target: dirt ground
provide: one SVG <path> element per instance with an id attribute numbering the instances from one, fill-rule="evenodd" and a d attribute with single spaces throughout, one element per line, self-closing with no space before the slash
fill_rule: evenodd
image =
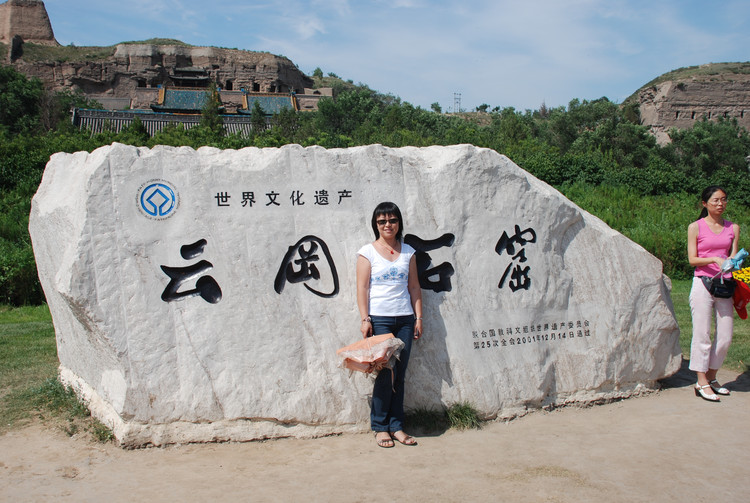
<path id="1" fill-rule="evenodd" d="M 665 388 L 655 394 L 588 408 L 569 407 L 548 412 L 540 411 L 507 423 L 490 423 L 480 430 L 454 431 L 420 438 L 418 447 L 377 448 L 372 435 L 345 435 L 309 440 L 286 439 L 252 443 L 187 445 L 126 451 L 110 444 L 98 444 L 86 437 L 68 437 L 65 433 L 37 425 L 0 436 L 0 501 L 16 502 L 35 501 L 236 501 L 269 502 L 288 501 L 377 502 L 381 501 L 452 502 L 462 501 L 563 502 L 746 502 L 750 496 L 750 434 L 750 375 L 721 371 L 719 377 L 733 392 L 718 404 L 696 398 L 690 385 L 695 377 L 685 369 L 665 382 Z"/>

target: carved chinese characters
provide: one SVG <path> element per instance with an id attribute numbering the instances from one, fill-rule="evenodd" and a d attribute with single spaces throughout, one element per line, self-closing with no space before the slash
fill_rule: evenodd
<path id="1" fill-rule="evenodd" d="M 414 247 L 419 283 L 423 291 L 424 336 L 412 348 L 406 407 L 434 409 L 468 401 L 487 417 L 509 417 L 535 406 L 624 396 L 678 369 L 680 362 L 677 328 L 659 261 L 494 151 L 466 146 L 391 149 L 379 146 L 329 150 L 291 145 L 279 149 L 137 148 L 116 144 L 91 153 L 55 154 L 49 164 L 31 210 L 30 229 L 40 276 L 55 324 L 62 378 L 88 400 L 93 413 L 112 428 L 121 444 L 136 445 L 224 439 L 244 440 L 281 436 L 308 436 L 366 429 L 371 382 L 338 369 L 335 351 L 360 337 L 354 273 L 357 249 L 374 238 L 370 224 L 371 210 L 383 200 L 397 203 L 404 215 L 404 241 Z"/>
<path id="2" fill-rule="evenodd" d="M 201 274 L 210 270 L 213 266 L 209 261 L 203 260 L 197 263 L 186 267 L 159 266 L 171 280 L 163 292 L 161 297 L 163 301 L 170 302 L 184 298 L 198 295 L 211 304 L 221 301 L 221 288 L 213 277 Z M 195 243 L 182 246 L 180 252 L 182 257 L 187 260 L 195 258 L 203 253 L 203 250 L 207 243 L 204 238 Z M 183 291 L 177 291 L 183 283 L 195 279 L 195 288 Z"/>

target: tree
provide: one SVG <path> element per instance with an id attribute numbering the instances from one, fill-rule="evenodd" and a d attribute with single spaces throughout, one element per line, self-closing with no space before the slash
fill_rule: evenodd
<path id="1" fill-rule="evenodd" d="M 131 124 L 121 129 L 117 136 L 117 141 L 124 144 L 139 146 L 146 145 L 150 137 L 145 127 L 140 118 L 136 117 Z"/>
<path id="2" fill-rule="evenodd" d="M 476 108 L 477 112 L 483 113 L 487 113 L 489 106 L 488 104 L 482 104 Z"/>
<path id="3" fill-rule="evenodd" d="M 689 171 L 695 171 L 702 172 L 706 177 L 710 177 L 720 170 L 725 170 L 747 178 L 747 162 L 745 158 L 750 151 L 750 136 L 744 128 L 738 125 L 736 118 L 726 119 L 722 117 L 717 121 L 703 119 L 695 123 L 692 129 L 677 130 L 671 129 L 672 146 L 680 162 Z"/>
<path id="4" fill-rule="evenodd" d="M 207 90 L 208 98 L 201 112 L 201 116 L 200 125 L 216 137 L 220 137 L 224 135 L 223 121 L 220 114 L 222 105 L 216 85 L 212 82 Z"/>
<path id="5" fill-rule="evenodd" d="M 314 71 L 313 72 L 312 76 L 316 78 L 323 78 L 324 76 L 323 72 L 320 67 L 316 67 Z"/>
<path id="6" fill-rule="evenodd" d="M 49 131 L 56 129 L 62 124 L 70 124 L 71 111 L 75 108 L 100 109 L 104 108 L 99 102 L 88 99 L 80 90 L 72 91 L 69 89 L 65 89 L 55 92 L 43 88 L 43 90 L 39 97 L 39 117 L 41 125 L 44 130 Z"/>
<path id="7" fill-rule="evenodd" d="M 271 119 L 271 123 L 273 127 L 278 129 L 282 137 L 289 141 L 293 141 L 295 134 L 299 127 L 299 114 L 300 113 L 290 108 L 282 109 L 278 114 L 274 114 Z"/>
<path id="8" fill-rule="evenodd" d="M 634 101 L 625 104 L 622 106 L 624 119 L 634 124 L 640 124 L 640 116 L 639 103 Z"/>
<path id="9" fill-rule="evenodd" d="M 9 66 L 0 66 L 0 130 L 5 129 L 11 133 L 15 134 L 31 130 L 39 125 L 39 99 L 43 91 L 42 82 L 36 78 L 29 79 Z"/>
<path id="10" fill-rule="evenodd" d="M 491 129 L 496 142 L 492 146 L 506 152 L 508 148 L 528 138 L 531 134 L 531 129 L 522 115 L 516 112 L 513 107 L 506 107 L 501 110 L 499 114 L 493 116 L 493 121 Z"/>
<path id="11" fill-rule="evenodd" d="M 442 109 L 439 103 L 437 102 L 435 102 L 431 104 L 431 109 L 436 113 L 440 114 L 442 113 Z"/>
<path id="12" fill-rule="evenodd" d="M 256 102 L 255 100 L 253 108 L 251 112 L 251 123 L 253 134 L 256 135 L 261 134 L 265 130 L 266 126 L 266 120 L 265 113 L 257 100 Z"/>
<path id="13" fill-rule="evenodd" d="M 549 117 L 550 111 L 548 107 L 546 105 L 545 101 L 543 101 L 540 106 L 539 110 L 538 111 L 539 116 L 543 119 L 547 119 Z"/>

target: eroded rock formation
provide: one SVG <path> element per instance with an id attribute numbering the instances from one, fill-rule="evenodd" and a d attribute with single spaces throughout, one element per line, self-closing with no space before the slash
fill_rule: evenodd
<path id="1" fill-rule="evenodd" d="M 25 41 L 45 45 L 59 45 L 55 39 L 49 18 L 43 2 L 36 0 L 10 0 L 0 5 L 0 43 L 10 45 L 15 35 L 19 36 Z"/>
<path id="2" fill-rule="evenodd" d="M 58 46 L 43 2 L 35 0 L 10 0 L 0 5 L 0 42 L 8 46 L 6 59 L 10 60 L 17 70 L 29 76 L 38 77 L 52 90 L 69 89 L 80 90 L 91 98 L 115 104 L 114 108 L 147 108 L 153 101 L 153 91 L 160 86 L 185 86 L 184 73 L 213 82 L 225 90 L 245 90 L 249 92 L 305 94 L 305 89 L 313 86 L 313 80 L 301 72 L 289 59 L 268 53 L 209 47 L 195 47 L 183 45 L 121 44 L 111 48 L 94 47 L 81 49 L 79 57 L 55 57 L 53 51 L 47 60 L 24 59 L 23 43 Z"/>
<path id="3" fill-rule="evenodd" d="M 26 62 L 22 59 L 15 62 L 16 69 L 30 76 L 38 77 L 54 89 L 79 89 L 92 98 L 102 97 L 131 99 L 131 108 L 137 108 L 142 105 L 139 93 L 147 95 L 146 102 L 150 102 L 152 93 L 159 85 L 168 86 L 182 84 L 176 78 L 180 69 L 190 69 L 217 83 L 222 89 L 285 93 L 294 92 L 302 94 L 305 89 L 313 86 L 313 81 L 299 70 L 289 59 L 267 53 L 205 47 L 194 47 L 170 45 L 120 44 L 114 48 L 112 55 L 103 60 L 62 62 L 58 61 Z"/>
<path id="4" fill-rule="evenodd" d="M 670 80 L 642 89 L 638 96 L 642 123 L 650 127 L 660 143 L 669 142 L 668 132 L 670 128 L 686 129 L 705 117 L 710 120 L 720 117 L 736 118 L 739 124 L 750 130 L 750 74 L 719 73 L 714 75 L 706 75 Z"/>

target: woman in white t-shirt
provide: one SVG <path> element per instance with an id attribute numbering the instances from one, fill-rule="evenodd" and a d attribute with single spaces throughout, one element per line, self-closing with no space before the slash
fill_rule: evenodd
<path id="1" fill-rule="evenodd" d="M 373 211 L 371 223 L 376 240 L 358 250 L 356 270 L 357 284 L 357 300 L 361 318 L 361 331 L 364 338 L 387 333 L 392 333 L 405 343 L 392 372 L 380 372 L 375 381 L 371 407 L 371 427 L 375 434 L 377 444 L 381 447 L 394 447 L 394 439 L 404 445 L 412 446 L 418 444 L 414 438 L 403 431 L 404 411 L 404 379 L 413 340 L 419 339 L 422 334 L 422 302 L 414 249 L 402 241 L 403 229 L 401 212 L 393 202 L 382 202 Z"/>

